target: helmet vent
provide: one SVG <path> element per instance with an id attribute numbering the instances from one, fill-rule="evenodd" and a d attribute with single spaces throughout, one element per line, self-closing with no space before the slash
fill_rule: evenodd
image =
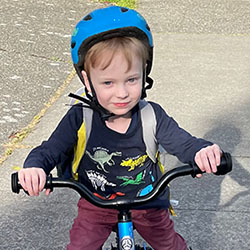
<path id="1" fill-rule="evenodd" d="M 75 40 L 74 42 L 71 43 L 71 47 L 73 50 L 76 44 Z"/>
<path id="2" fill-rule="evenodd" d="M 123 13 L 128 11 L 128 9 L 124 7 L 121 7 L 121 12 L 123 12 Z"/>
<path id="3" fill-rule="evenodd" d="M 84 21 L 88 21 L 92 19 L 91 15 L 89 14 L 83 18 Z"/>
<path id="4" fill-rule="evenodd" d="M 147 23 L 146 28 L 146 29 L 150 31 L 150 28 Z"/>

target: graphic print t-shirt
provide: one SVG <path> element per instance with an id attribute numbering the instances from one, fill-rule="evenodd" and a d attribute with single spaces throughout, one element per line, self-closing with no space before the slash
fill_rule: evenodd
<path id="1" fill-rule="evenodd" d="M 122 134 L 112 130 L 106 126 L 104 121 L 102 121 L 97 113 L 94 113 L 91 133 L 87 145 L 85 153 L 80 165 L 79 174 L 79 181 L 88 184 L 88 188 L 98 195 L 103 198 L 110 199 L 119 196 L 124 196 L 133 198 L 143 196 L 147 194 L 152 190 L 154 182 L 162 175 L 158 165 L 152 162 L 146 153 L 146 148 L 143 141 L 141 121 L 138 112 L 134 112 L 133 114 L 131 123 L 126 133 Z"/>

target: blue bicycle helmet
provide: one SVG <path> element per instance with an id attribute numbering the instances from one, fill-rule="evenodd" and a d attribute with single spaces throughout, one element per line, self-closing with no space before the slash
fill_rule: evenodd
<path id="1" fill-rule="evenodd" d="M 148 45 L 149 53 L 149 59 L 147 62 L 147 66 L 145 74 L 145 81 L 143 84 L 142 98 L 146 97 L 146 89 L 150 89 L 153 84 L 153 80 L 148 76 L 151 70 L 153 55 L 153 46 L 152 35 L 145 19 L 136 11 L 128 8 L 116 6 L 110 6 L 108 7 L 94 10 L 83 18 L 76 26 L 73 32 L 71 40 L 71 53 L 74 66 L 79 77 L 84 82 L 81 72 L 84 68 L 84 62 L 87 51 L 95 44 L 101 41 L 117 37 L 129 36 L 130 37 L 135 37 Z M 145 86 L 145 82 L 147 82 L 148 86 Z"/>

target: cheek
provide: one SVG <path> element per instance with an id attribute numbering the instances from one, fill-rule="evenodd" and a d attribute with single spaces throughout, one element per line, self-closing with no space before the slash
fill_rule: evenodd
<path id="1" fill-rule="evenodd" d="M 139 86 L 135 87 L 137 88 L 134 88 L 132 92 L 134 97 L 138 99 L 140 99 L 142 91 L 142 88 L 140 84 Z"/>
<path id="2" fill-rule="evenodd" d="M 110 93 L 106 91 L 102 91 L 104 90 L 100 91 L 97 91 L 96 96 L 97 94 L 97 98 L 99 102 L 101 105 L 107 103 L 107 102 L 110 98 Z"/>

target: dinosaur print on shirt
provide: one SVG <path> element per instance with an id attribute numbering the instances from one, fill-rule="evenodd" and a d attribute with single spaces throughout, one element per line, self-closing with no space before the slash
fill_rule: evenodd
<path id="1" fill-rule="evenodd" d="M 123 160 L 120 165 L 122 166 L 129 167 L 128 171 L 132 171 L 133 170 L 137 167 L 142 167 L 148 156 L 147 155 L 144 155 L 140 156 L 140 157 L 136 159 L 130 158 L 127 160 Z"/>
<path id="2" fill-rule="evenodd" d="M 104 171 L 104 172 L 108 173 L 108 171 L 104 168 L 105 164 L 112 166 L 116 164 L 112 158 L 114 156 L 120 156 L 123 154 L 120 152 L 112 152 L 110 155 L 106 150 L 99 148 L 94 153 L 93 155 L 91 154 L 86 150 L 86 153 L 90 159 L 96 163 L 97 163 L 96 167 L 100 170 Z"/>
<path id="3" fill-rule="evenodd" d="M 121 186 L 134 185 L 138 185 L 146 182 L 144 180 L 145 175 L 145 171 L 144 171 L 142 172 L 141 172 L 137 175 L 135 179 L 134 180 L 132 176 L 117 176 L 117 180 L 118 179 L 125 181 L 121 184 Z"/>
<path id="4" fill-rule="evenodd" d="M 88 177 L 96 191 L 99 187 L 101 190 L 101 191 L 105 191 L 105 187 L 108 186 L 116 187 L 115 186 L 117 185 L 114 183 L 108 182 L 106 177 L 103 175 L 97 172 L 92 170 L 87 170 L 89 171 L 85 171 Z"/>

